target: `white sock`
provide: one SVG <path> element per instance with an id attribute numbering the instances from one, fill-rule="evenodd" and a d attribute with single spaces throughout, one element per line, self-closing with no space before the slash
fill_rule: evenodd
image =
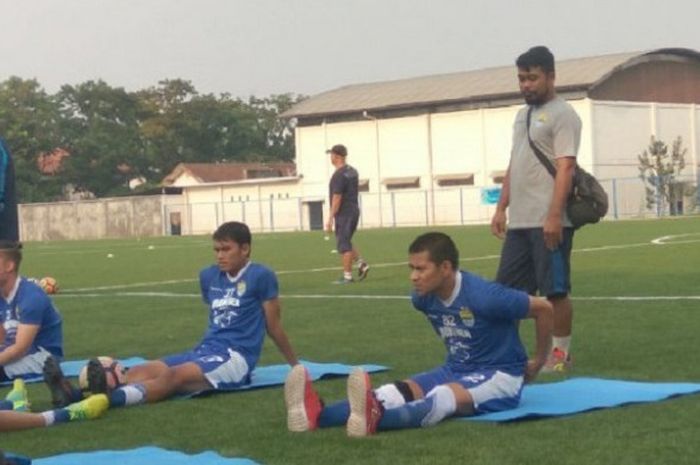
<path id="1" fill-rule="evenodd" d="M 552 337 L 552 344 L 553 348 L 558 348 L 565 353 L 568 354 L 571 340 L 571 336 L 564 337 Z"/>
<path id="2" fill-rule="evenodd" d="M 344 279 L 348 280 L 352 280 L 352 273 L 350 272 L 344 272 L 343 275 L 344 275 Z"/>
<path id="3" fill-rule="evenodd" d="M 41 414 L 44 418 L 45 424 L 45 426 L 52 426 L 55 422 L 55 416 L 54 411 L 50 410 L 49 411 L 41 412 Z"/>

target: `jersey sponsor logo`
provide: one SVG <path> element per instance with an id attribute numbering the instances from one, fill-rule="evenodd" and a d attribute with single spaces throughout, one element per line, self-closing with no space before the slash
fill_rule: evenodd
<path id="1" fill-rule="evenodd" d="M 457 337 L 471 339 L 472 337 L 471 332 L 466 328 L 449 327 L 443 326 L 439 328 L 439 333 L 442 338 L 445 339 L 452 337 Z"/>
<path id="2" fill-rule="evenodd" d="M 226 289 L 225 295 L 221 298 L 213 299 L 211 306 L 213 310 L 218 310 L 224 307 L 240 307 L 240 299 L 233 296 L 234 289 L 230 288 L 231 289 Z"/>
<path id="3" fill-rule="evenodd" d="M 237 283 L 236 290 L 239 297 L 242 297 L 245 292 L 246 292 L 247 286 L 246 282 L 245 281 L 241 281 Z"/>

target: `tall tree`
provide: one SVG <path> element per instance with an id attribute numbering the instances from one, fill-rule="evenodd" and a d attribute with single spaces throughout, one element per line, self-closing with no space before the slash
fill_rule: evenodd
<path id="1" fill-rule="evenodd" d="M 36 80 L 26 80 L 16 77 L 12 77 L 0 84 L 0 120 L 1 136 L 5 139 L 14 159 L 18 197 L 19 202 L 51 201 L 60 197 L 62 181 L 54 176 L 44 176 L 39 170 L 37 163 L 41 153 L 49 152 L 61 146 L 62 140 L 60 133 L 60 115 L 57 104 L 43 89 Z"/>
<path id="2" fill-rule="evenodd" d="M 113 88 L 102 81 L 89 81 L 76 86 L 64 85 L 56 96 L 63 116 L 62 126 L 65 139 L 65 147 L 71 155 L 67 160 L 64 178 L 73 185 L 76 191 L 89 191 L 97 196 L 114 195 L 128 191 L 128 181 L 147 172 L 148 166 L 139 129 L 139 103 L 135 96 L 126 92 L 123 88 Z"/>
<path id="3" fill-rule="evenodd" d="M 685 156 L 688 150 L 682 146 L 682 137 L 678 137 L 673 141 L 670 152 L 666 143 L 652 136 L 648 147 L 642 154 L 638 155 L 640 178 L 645 182 L 646 204 L 649 209 L 656 207 L 658 213 L 663 215 L 666 211 L 666 205 L 670 207 L 671 214 L 679 213 L 677 208 L 678 202 L 682 200 L 683 196 L 688 194 L 686 186 L 682 182 L 678 182 L 677 178 L 685 167 Z"/>
<path id="4" fill-rule="evenodd" d="M 266 98 L 249 97 L 249 106 L 256 112 L 260 129 L 264 132 L 266 152 L 272 159 L 283 161 L 293 161 L 295 152 L 294 131 L 296 120 L 292 118 L 285 118 L 279 117 L 294 105 L 306 99 L 305 95 L 286 93 L 284 94 L 274 94 Z"/>

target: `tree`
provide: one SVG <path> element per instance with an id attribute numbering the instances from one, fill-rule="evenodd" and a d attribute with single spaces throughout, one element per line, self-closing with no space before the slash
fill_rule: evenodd
<path id="1" fill-rule="evenodd" d="M 685 167 L 685 156 L 688 150 L 682 146 L 682 137 L 678 137 L 673 141 L 670 153 L 666 143 L 652 136 L 649 146 L 642 154 L 638 155 L 640 177 L 645 184 L 646 202 L 648 209 L 656 208 L 658 214 L 665 213 L 667 204 L 670 208 L 671 214 L 683 213 L 679 205 L 685 195 L 692 194 L 686 184 L 675 180 Z"/>
<path id="2" fill-rule="evenodd" d="M 43 89 L 36 80 L 26 80 L 16 77 L 11 77 L 0 84 L 0 128 L 14 159 L 17 190 L 19 202 L 37 202 L 57 200 L 60 196 L 62 183 L 56 176 L 45 176 L 39 170 L 37 162 L 40 155 L 61 147 L 60 124 L 60 115 L 57 104 Z"/>
<path id="3" fill-rule="evenodd" d="M 294 131 L 296 120 L 292 118 L 281 118 L 280 116 L 294 105 L 306 99 L 304 95 L 285 93 L 263 98 L 250 97 L 248 102 L 250 106 L 256 113 L 261 130 L 265 132 L 265 141 L 266 151 L 273 159 L 281 161 L 293 161 L 295 148 L 294 137 Z"/>
<path id="4" fill-rule="evenodd" d="M 114 195 L 127 192 L 129 180 L 143 175 L 148 170 L 148 161 L 144 155 L 144 149 L 139 128 L 139 103 L 135 96 L 127 92 L 122 88 L 113 88 L 101 80 L 87 82 L 74 86 L 64 85 L 56 96 L 62 115 L 62 132 L 65 139 L 64 147 L 70 154 L 66 161 L 64 180 L 72 185 L 76 191 L 86 191 L 98 196 Z"/>

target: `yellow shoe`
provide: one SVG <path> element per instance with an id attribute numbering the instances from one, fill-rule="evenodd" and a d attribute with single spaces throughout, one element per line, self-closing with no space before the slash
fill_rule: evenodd
<path id="1" fill-rule="evenodd" d="M 100 417 L 109 407 L 109 400 L 105 394 L 96 394 L 98 395 L 93 395 L 79 402 L 73 403 L 65 408 L 68 412 L 70 417 L 69 420 L 71 421 L 88 420 Z"/>
<path id="2" fill-rule="evenodd" d="M 13 410 L 18 411 L 29 411 L 30 407 L 30 403 L 28 397 L 26 386 L 23 380 L 19 378 L 14 380 L 12 389 L 7 395 L 5 399 L 9 401 L 13 402 Z"/>

